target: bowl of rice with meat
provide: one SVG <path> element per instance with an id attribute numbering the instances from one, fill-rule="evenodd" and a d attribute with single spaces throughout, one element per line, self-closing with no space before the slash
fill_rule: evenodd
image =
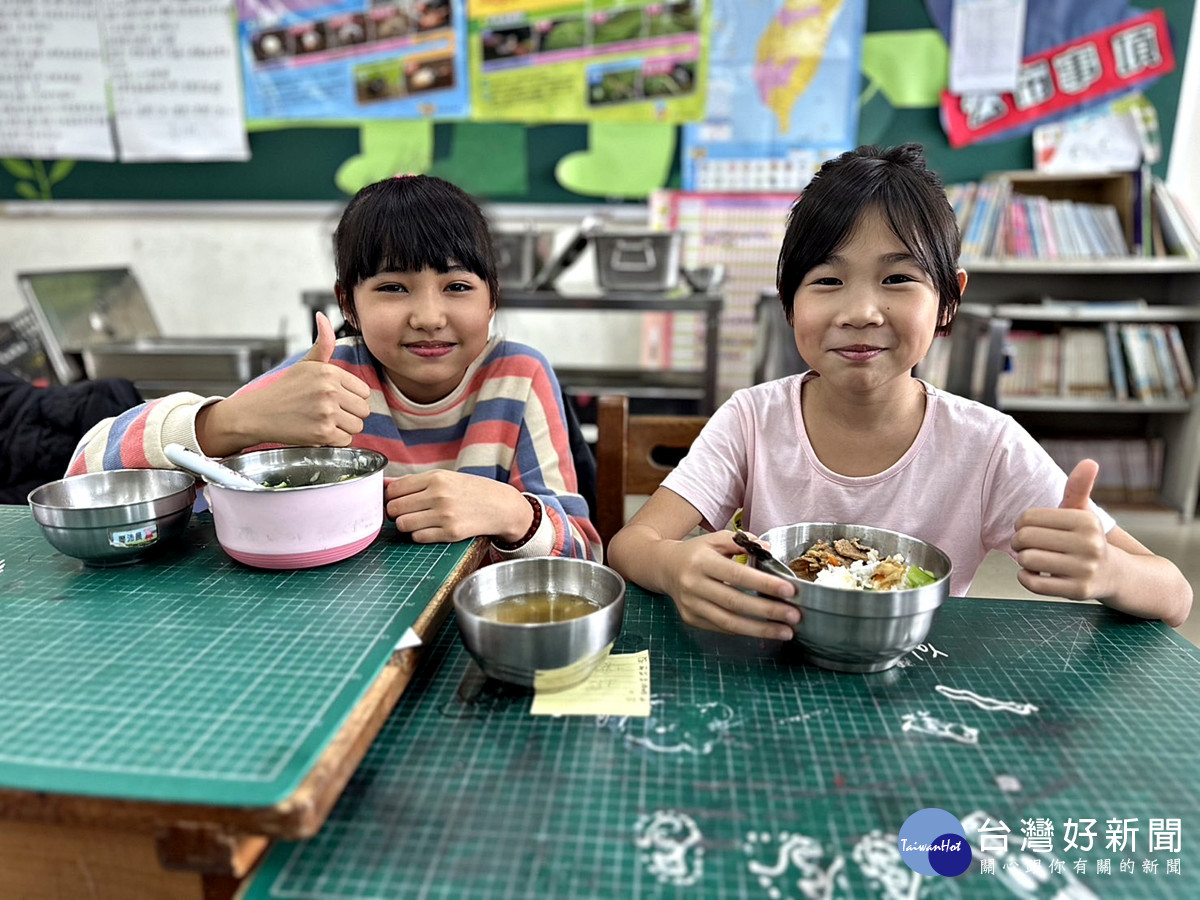
<path id="1" fill-rule="evenodd" d="M 948 595 L 952 563 L 943 551 L 931 544 L 906 534 L 870 526 L 829 523 L 800 523 L 771 529 L 758 536 L 776 558 L 792 569 L 796 594 L 789 600 L 802 610 L 801 622 L 795 626 L 795 639 L 811 662 L 824 668 L 846 672 L 874 672 L 888 669 L 926 639 L 937 611 Z"/>

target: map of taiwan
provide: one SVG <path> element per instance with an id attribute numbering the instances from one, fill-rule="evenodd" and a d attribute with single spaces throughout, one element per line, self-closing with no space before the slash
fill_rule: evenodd
<path id="1" fill-rule="evenodd" d="M 791 114 L 798 100 L 808 88 L 824 56 L 835 18 L 844 0 L 786 0 L 764 30 L 758 43 L 753 77 L 762 101 L 777 116 L 780 133 L 789 133 Z"/>

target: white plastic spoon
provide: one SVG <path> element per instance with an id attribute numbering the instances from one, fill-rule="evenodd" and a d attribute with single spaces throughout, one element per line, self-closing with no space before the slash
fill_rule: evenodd
<path id="1" fill-rule="evenodd" d="M 163 448 L 164 455 L 173 463 L 188 471 L 200 476 L 209 482 L 234 489 L 264 491 L 269 489 L 240 473 L 226 466 L 217 460 L 194 452 L 176 443 L 170 443 Z"/>

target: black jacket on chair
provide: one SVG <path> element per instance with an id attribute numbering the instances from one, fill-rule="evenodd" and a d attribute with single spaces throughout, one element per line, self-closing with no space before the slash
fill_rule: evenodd
<path id="1" fill-rule="evenodd" d="M 64 476 L 76 444 L 86 431 L 102 419 L 119 414 L 141 403 L 142 398 L 132 383 L 126 379 L 109 378 L 78 382 L 72 385 L 39 388 L 8 372 L 0 371 L 0 504 L 25 504 L 28 492 L 41 485 Z"/>

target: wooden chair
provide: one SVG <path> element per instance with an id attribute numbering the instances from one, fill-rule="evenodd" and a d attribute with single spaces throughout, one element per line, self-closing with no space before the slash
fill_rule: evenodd
<path id="1" fill-rule="evenodd" d="M 655 459 L 655 454 L 682 457 L 707 422 L 707 417 L 696 415 L 629 415 L 629 398 L 620 394 L 599 397 L 597 420 L 598 427 L 597 456 L 597 501 L 596 524 L 605 549 L 625 521 L 625 498 L 627 494 L 652 494 L 675 464 Z"/>

